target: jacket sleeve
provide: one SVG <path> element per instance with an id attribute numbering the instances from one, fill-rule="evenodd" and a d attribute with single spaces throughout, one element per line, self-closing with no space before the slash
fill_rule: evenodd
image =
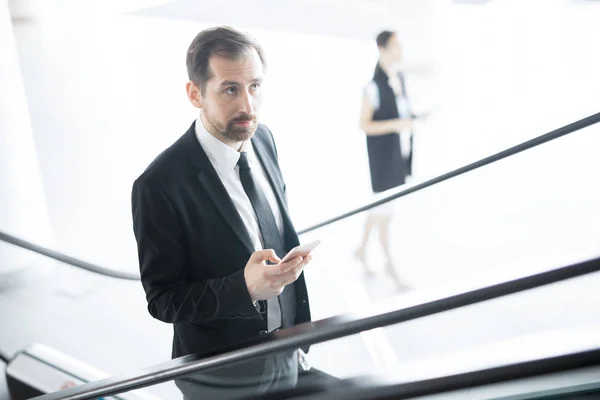
<path id="1" fill-rule="evenodd" d="M 145 289 L 149 313 L 157 319 L 170 323 L 180 322 L 199 323 L 220 319 L 262 319 L 252 302 L 245 283 L 243 269 L 223 278 L 194 281 L 189 280 L 190 261 L 188 255 L 186 239 L 179 219 L 174 207 L 164 192 L 156 185 L 139 179 L 133 185 L 132 202 L 133 226 L 138 248 L 138 254 L 142 285 Z M 201 264 L 193 268 L 202 268 Z"/>

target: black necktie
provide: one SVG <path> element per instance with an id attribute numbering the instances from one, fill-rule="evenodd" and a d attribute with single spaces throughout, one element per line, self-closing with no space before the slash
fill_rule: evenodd
<path id="1" fill-rule="evenodd" d="M 275 218 L 268 202 L 262 190 L 258 186 L 253 176 L 249 165 L 247 152 L 240 152 L 240 156 L 238 163 L 240 179 L 243 187 L 251 203 L 256 215 L 259 228 L 262 238 L 264 249 L 273 249 L 279 257 L 284 257 L 284 244 L 276 224 Z M 280 327 L 282 322 L 281 308 L 278 297 L 267 300 L 267 314 L 268 330 L 271 331 Z"/>

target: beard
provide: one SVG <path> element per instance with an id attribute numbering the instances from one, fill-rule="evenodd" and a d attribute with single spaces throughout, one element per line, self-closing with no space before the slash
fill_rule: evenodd
<path id="1" fill-rule="evenodd" d="M 219 121 L 206 109 L 204 109 L 205 115 L 207 121 L 211 125 L 227 140 L 238 142 L 245 141 L 252 138 L 257 128 L 257 118 L 255 114 L 249 114 L 243 113 L 228 121 L 226 124 Z M 245 126 L 235 125 L 239 122 L 245 122 L 250 120 L 250 125 Z"/>

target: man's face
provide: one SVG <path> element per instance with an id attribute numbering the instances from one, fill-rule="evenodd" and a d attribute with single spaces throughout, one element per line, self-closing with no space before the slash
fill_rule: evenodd
<path id="1" fill-rule="evenodd" d="M 200 105 L 206 126 L 210 130 L 222 135 L 224 139 L 234 142 L 245 141 L 252 137 L 257 128 L 257 114 L 260 103 L 261 86 L 263 75 L 263 65 L 257 52 L 253 48 L 245 55 L 236 60 L 231 60 L 218 56 L 211 56 L 209 63 L 212 77 L 205 84 L 205 91 L 201 96 Z"/>

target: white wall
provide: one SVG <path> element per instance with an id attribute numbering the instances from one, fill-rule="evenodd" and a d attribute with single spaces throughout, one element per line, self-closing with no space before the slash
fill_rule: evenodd
<path id="1" fill-rule="evenodd" d="M 132 182 L 153 157 L 185 131 L 196 114 L 185 98 L 184 52 L 195 33 L 211 24 L 147 17 L 98 14 L 75 10 L 70 16 L 54 15 L 36 25 L 28 24 L 17 27 L 21 56 L 52 219 L 62 249 L 87 259 L 107 265 L 136 269 L 136 257 L 131 228 L 129 196 Z M 593 2 L 557 0 L 491 1 L 481 5 L 456 5 L 446 0 L 396 2 L 403 6 L 381 15 L 381 28 L 398 29 L 403 42 L 407 64 L 427 66 L 429 73 L 409 75 L 408 84 L 417 109 L 435 108 L 429 121 L 416 126 L 415 180 L 421 180 L 532 137 L 596 111 L 598 100 L 598 57 L 594 49 L 600 5 Z M 364 134 L 357 128 L 362 87 L 369 78 L 378 54 L 373 40 L 238 27 L 249 31 L 264 45 L 269 61 L 263 119 L 275 133 L 297 227 L 301 228 L 357 205 L 371 197 Z M 367 3 L 355 2 L 369 18 Z"/>
<path id="2" fill-rule="evenodd" d="M 443 100 L 443 116 L 437 129 L 438 134 L 443 130 L 446 134 L 438 136 L 445 150 L 453 153 L 438 168 L 444 169 L 450 165 L 457 165 L 530 138 L 586 116 L 600 111 L 600 56 L 596 50 L 600 29 L 597 23 L 600 17 L 600 3 L 589 1 L 550 0 L 504 0 L 488 2 L 484 5 L 446 5 L 442 22 L 438 30 L 441 51 L 438 64 Z"/>

